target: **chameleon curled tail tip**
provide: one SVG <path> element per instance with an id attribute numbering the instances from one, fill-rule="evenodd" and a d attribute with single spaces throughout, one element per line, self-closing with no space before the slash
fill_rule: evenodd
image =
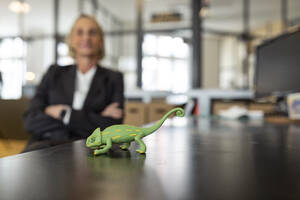
<path id="1" fill-rule="evenodd" d="M 177 108 L 178 110 L 176 112 L 176 116 L 181 117 L 183 117 L 185 113 L 183 112 L 185 111 L 181 108 Z"/>

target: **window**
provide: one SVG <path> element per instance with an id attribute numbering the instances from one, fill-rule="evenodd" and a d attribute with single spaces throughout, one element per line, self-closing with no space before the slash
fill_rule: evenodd
<path id="1" fill-rule="evenodd" d="M 3 39 L 0 43 L 0 70 L 2 74 L 3 81 L 3 85 L 1 93 L 1 97 L 5 99 L 16 99 L 22 97 L 22 86 L 24 82 L 24 75 L 26 71 L 26 48 L 27 50 L 26 43 L 22 39 L 17 37 L 18 38 L 11 38 Z"/>
<path id="2" fill-rule="evenodd" d="M 177 92 L 185 92 L 190 88 L 189 83 L 189 49 L 188 44 L 185 43 L 182 38 L 178 37 L 164 36 L 159 36 L 147 34 L 144 39 L 143 48 L 143 52 L 144 56 L 142 62 L 143 71 L 142 76 L 143 81 L 142 86 L 144 90 L 157 90 Z"/>
<path id="3" fill-rule="evenodd" d="M 244 78 L 242 66 L 243 66 L 243 61 L 246 55 L 244 43 L 240 40 L 233 37 L 224 37 L 221 43 L 220 54 L 220 88 L 225 89 L 238 89 L 243 88 L 244 82 Z"/>

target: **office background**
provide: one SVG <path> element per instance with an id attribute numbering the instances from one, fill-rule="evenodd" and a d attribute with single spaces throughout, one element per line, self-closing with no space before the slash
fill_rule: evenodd
<path id="1" fill-rule="evenodd" d="M 103 27 L 105 32 L 107 55 L 103 61 L 103 65 L 121 71 L 125 74 L 125 81 L 126 91 L 133 91 L 139 89 L 146 91 L 168 91 L 177 93 L 186 92 L 193 88 L 248 89 L 252 89 L 255 59 L 254 52 L 256 45 L 267 39 L 280 34 L 299 23 L 299 15 L 300 2 L 296 0 L 212 0 L 208 1 L 182 0 L 121 0 L 80 0 L 76 1 L 68 0 L 26 0 L 21 4 L 17 4 L 18 1 L 2 0 L 0 4 L 0 68 L 3 78 L 3 83 L 2 99 L 16 99 L 22 97 L 22 88 L 36 86 L 49 65 L 55 62 L 62 65 L 74 62 L 68 55 L 68 51 L 65 41 L 66 36 L 73 22 L 80 13 L 85 13 L 94 15 Z M 194 53 L 199 53 L 199 61 L 193 61 Z M 192 15 L 198 12 L 200 18 L 195 20 Z M 197 5 L 202 6 L 200 12 L 194 9 Z M 199 32 L 201 36 L 195 38 L 194 34 Z M 195 24 L 200 26 L 195 31 Z M 196 38 L 200 45 L 195 45 Z"/>
<path id="2" fill-rule="evenodd" d="M 1 0 L 0 5 L 0 71 L 2 75 L 3 83 L 0 87 L 1 92 L 0 113 L 0 150 L 4 149 L 1 157 L 18 153 L 23 149 L 29 135 L 24 131 L 23 126 L 22 116 L 34 92 L 35 88 L 50 65 L 54 63 L 61 65 L 73 63 L 72 58 L 68 54 L 66 38 L 74 20 L 82 13 L 95 16 L 104 29 L 105 37 L 106 56 L 102 62 L 103 66 L 120 71 L 124 74 L 126 103 L 125 110 L 125 124 L 143 125 L 160 119 L 163 114 L 176 105 L 185 106 L 187 115 L 198 115 L 209 117 L 233 106 L 238 106 L 252 110 L 261 110 L 265 113 L 273 112 L 275 108 L 274 102 L 262 104 L 255 102 L 254 95 L 255 55 L 257 46 L 268 40 L 290 31 L 297 29 L 300 22 L 300 2 L 296 0 L 158 0 L 48 0 L 41 1 L 35 0 L 18 1 L 8 0 Z"/>

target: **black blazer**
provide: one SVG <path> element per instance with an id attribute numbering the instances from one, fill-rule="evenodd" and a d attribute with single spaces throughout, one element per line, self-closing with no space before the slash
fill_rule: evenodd
<path id="1" fill-rule="evenodd" d="M 118 102 L 122 110 L 124 107 L 124 94 L 123 75 L 119 72 L 117 72 L 98 66 L 93 79 L 82 110 L 72 110 L 70 120 L 68 126 L 64 125 L 62 121 L 54 119 L 43 112 L 48 105 L 65 104 L 71 106 L 72 108 L 74 89 L 75 91 L 76 65 L 71 65 L 62 67 L 54 65 L 48 69 L 40 84 L 37 88 L 36 93 L 31 102 L 28 111 L 25 112 L 24 117 L 24 126 L 27 131 L 39 136 L 44 133 L 63 129 L 67 129 L 74 135 L 81 138 L 84 138 L 90 135 L 95 128 L 100 127 L 102 130 L 111 125 L 122 123 L 123 118 L 121 119 L 114 119 L 110 117 L 105 117 L 100 115 L 106 106 L 114 102 Z"/>

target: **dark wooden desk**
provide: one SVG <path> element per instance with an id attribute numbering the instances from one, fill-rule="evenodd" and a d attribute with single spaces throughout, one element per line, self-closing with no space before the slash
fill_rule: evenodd
<path id="1" fill-rule="evenodd" d="M 115 150 L 106 155 L 95 157 L 85 146 L 85 141 L 78 141 L 74 143 L 0 159 L 0 200 L 36 199 L 40 200 L 47 199 L 103 199 L 124 200 L 142 199 L 146 200 L 167 199 L 174 200 L 178 199 L 233 200 L 253 200 L 300 199 L 300 127 L 295 125 L 281 125 L 265 124 L 261 122 L 247 122 L 188 119 L 176 119 L 169 122 L 154 134 L 144 139 L 148 147 L 147 154 L 143 156 L 135 153 L 136 144 L 132 144 L 130 152 L 125 152 L 114 147 Z"/>

